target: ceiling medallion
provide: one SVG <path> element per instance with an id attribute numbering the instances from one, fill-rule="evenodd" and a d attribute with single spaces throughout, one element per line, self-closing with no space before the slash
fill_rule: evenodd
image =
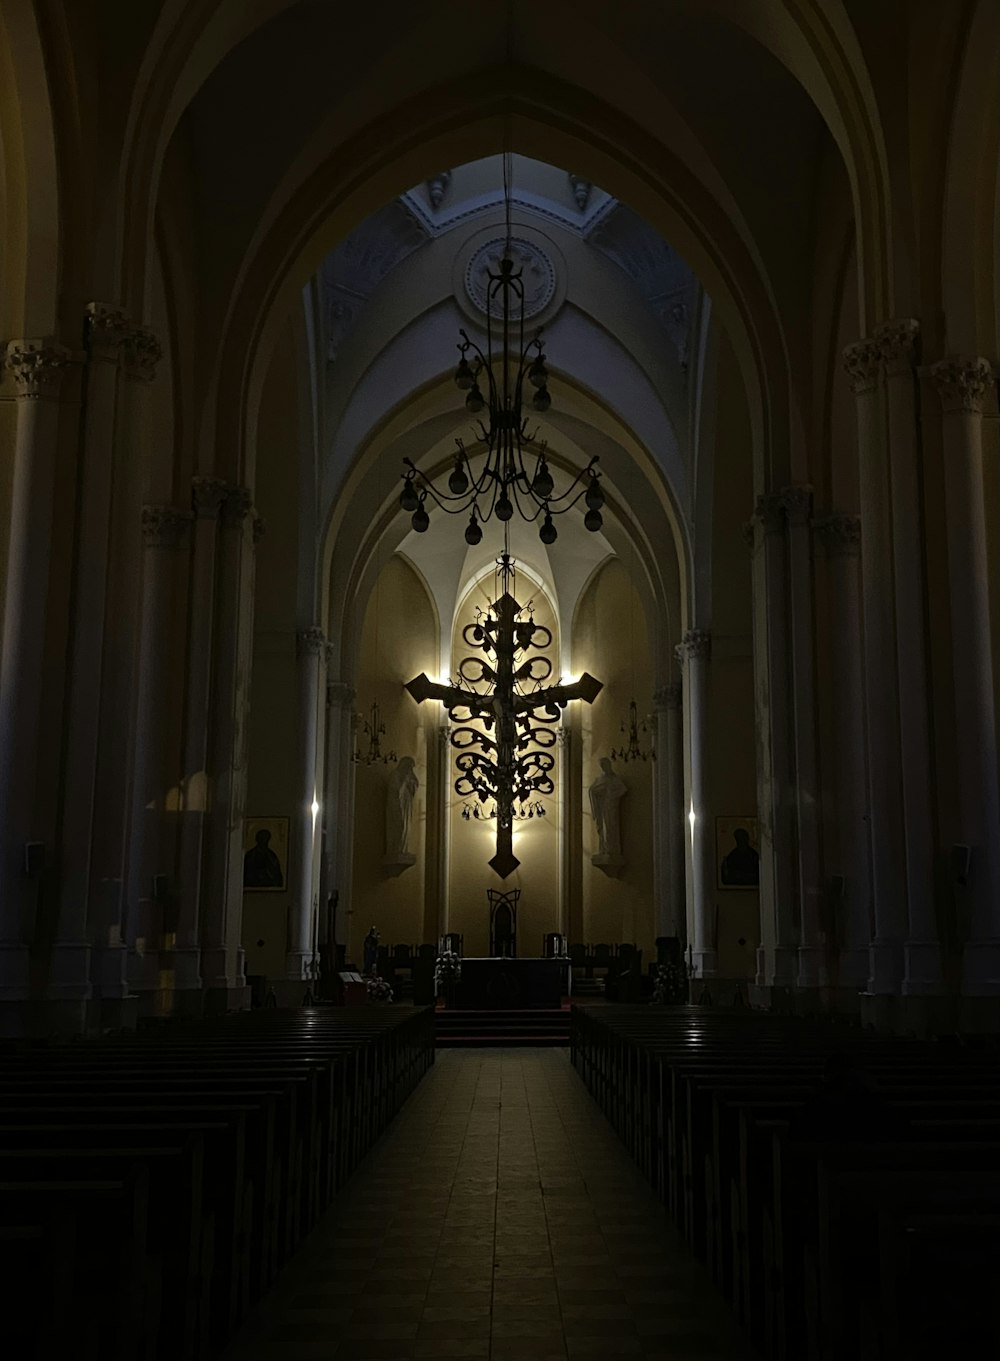
<path id="1" fill-rule="evenodd" d="M 554 266 L 545 253 L 532 242 L 515 236 L 508 244 L 502 236 L 481 245 L 470 259 L 465 272 L 465 285 L 467 296 L 481 313 L 488 316 L 490 308 L 490 280 L 498 275 L 505 255 L 513 261 L 514 268 L 520 275 L 523 291 L 523 320 L 527 321 L 541 313 L 548 305 L 556 292 L 556 279 Z"/>

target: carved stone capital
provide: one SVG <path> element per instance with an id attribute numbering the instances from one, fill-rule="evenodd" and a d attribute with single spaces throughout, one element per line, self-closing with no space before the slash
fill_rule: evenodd
<path id="1" fill-rule="evenodd" d="M 711 636 L 709 632 L 702 630 L 689 630 L 684 635 L 682 640 L 675 648 L 675 655 L 682 666 L 693 659 L 706 659 L 710 656 L 711 648 Z"/>
<path id="2" fill-rule="evenodd" d="M 438 730 L 438 735 L 439 743 L 442 749 L 446 754 L 450 753 L 451 747 L 451 739 L 453 728 L 451 724 L 442 724 Z"/>
<path id="3" fill-rule="evenodd" d="M 793 485 L 782 489 L 778 495 L 779 500 L 788 520 L 789 525 L 793 527 L 803 527 L 807 525 L 810 517 L 812 506 L 812 487 L 805 485 Z"/>
<path id="4" fill-rule="evenodd" d="M 327 682 L 327 703 L 332 707 L 347 708 L 353 706 L 356 695 L 355 687 L 341 680 L 334 679 Z"/>
<path id="5" fill-rule="evenodd" d="M 132 326 L 127 313 L 114 305 L 96 302 L 89 302 L 85 309 L 85 341 L 91 356 L 113 362 L 118 362 L 128 333 Z"/>
<path id="6" fill-rule="evenodd" d="M 854 393 L 858 395 L 874 391 L 878 386 L 882 372 L 883 356 L 879 340 L 874 337 L 857 341 L 845 347 L 842 353 L 842 360 Z"/>
<path id="7" fill-rule="evenodd" d="M 861 522 L 859 517 L 843 514 L 833 514 L 813 521 L 813 528 L 828 557 L 845 556 L 857 556 L 861 551 Z"/>
<path id="8" fill-rule="evenodd" d="M 243 522 L 251 512 L 253 508 L 252 494 L 248 488 L 241 486 L 229 486 L 226 490 L 221 506 L 221 516 L 223 525 L 228 528 L 237 528 L 242 526 Z"/>
<path id="9" fill-rule="evenodd" d="M 216 519 L 227 494 L 227 485 L 223 479 L 207 477 L 194 477 L 192 481 L 192 506 L 197 519 Z"/>
<path id="10" fill-rule="evenodd" d="M 916 361 L 918 340 L 920 329 L 919 322 L 913 318 L 893 319 L 878 327 L 875 333 L 875 339 L 881 353 L 886 372 L 890 377 L 912 371 Z"/>
<path id="11" fill-rule="evenodd" d="M 43 340 L 24 339 L 8 342 L 3 362 L 14 378 L 16 397 L 26 399 L 56 399 L 65 369 L 70 359 L 70 352 L 61 345 Z"/>
<path id="12" fill-rule="evenodd" d="M 139 326 L 132 326 L 125 332 L 121 352 L 121 360 L 123 371 L 130 377 L 138 381 L 150 382 L 154 379 L 156 367 L 162 356 L 162 349 L 155 335 L 150 329 Z"/>
<path id="13" fill-rule="evenodd" d="M 142 531 L 145 544 L 149 547 L 166 548 L 175 548 L 180 544 L 193 519 L 192 513 L 170 506 L 147 505 L 142 508 Z"/>
<path id="14" fill-rule="evenodd" d="M 759 496 L 756 501 L 753 518 L 761 527 L 765 535 L 780 534 L 785 530 L 785 508 L 781 493 L 768 493 Z"/>
<path id="15" fill-rule="evenodd" d="M 664 709 L 673 710 L 682 708 L 683 686 L 681 681 L 673 681 L 656 690 L 653 695 L 653 702 L 656 709 L 660 710 Z"/>
<path id="16" fill-rule="evenodd" d="M 752 552 L 755 546 L 756 538 L 756 525 L 754 519 L 752 518 L 742 523 L 740 530 L 740 534 L 742 539 L 748 550 Z"/>
<path id="17" fill-rule="evenodd" d="M 311 656 L 319 657 L 324 655 L 326 648 L 326 640 L 322 629 L 317 626 L 313 626 L 296 631 L 296 655 L 300 658 Z"/>
<path id="18" fill-rule="evenodd" d="M 980 357 L 957 356 L 942 360 L 930 366 L 928 372 L 937 389 L 945 413 L 958 413 L 981 414 L 986 397 L 995 380 L 990 362 Z"/>
<path id="19" fill-rule="evenodd" d="M 252 521 L 252 537 L 254 547 L 258 546 L 265 535 L 266 531 L 266 520 L 254 509 Z"/>

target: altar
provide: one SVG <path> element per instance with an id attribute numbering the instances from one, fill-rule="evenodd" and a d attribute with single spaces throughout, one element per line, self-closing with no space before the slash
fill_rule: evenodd
<path id="1" fill-rule="evenodd" d="M 571 975 L 568 958 L 465 957 L 462 961 L 462 974 L 454 990 L 453 1005 L 459 1008 L 507 1010 L 561 1007 L 562 997 L 569 995 Z"/>

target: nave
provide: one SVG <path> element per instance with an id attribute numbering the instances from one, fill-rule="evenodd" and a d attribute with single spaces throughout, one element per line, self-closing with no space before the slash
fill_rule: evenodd
<path id="1" fill-rule="evenodd" d="M 467 1358 L 485 1361 L 530 1361 L 631 1358 L 695 1361 L 751 1357 L 726 1305 L 664 1214 L 611 1127 L 584 1088 L 563 1049 L 439 1051 L 435 1063 L 375 1149 L 258 1307 L 225 1355 L 225 1361 L 355 1361 L 365 1358 Z"/>

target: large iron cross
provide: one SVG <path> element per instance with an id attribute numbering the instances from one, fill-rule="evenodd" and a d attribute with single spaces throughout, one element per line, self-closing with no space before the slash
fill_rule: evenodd
<path id="1" fill-rule="evenodd" d="M 545 656 L 524 656 L 531 648 L 546 648 L 552 641 L 551 630 L 536 624 L 507 588 L 489 608 L 462 631 L 465 642 L 486 656 L 464 657 L 458 671 L 461 683 L 434 683 L 423 672 L 404 687 L 419 704 L 426 699 L 439 699 L 455 726 L 450 742 L 460 752 L 455 763 L 460 773 L 453 788 L 463 798 L 495 799 L 497 810 L 496 854 L 488 862 L 500 878 L 506 878 L 520 863 L 512 851 L 514 806 L 532 796 L 552 794 L 554 787 L 549 773 L 556 762 L 549 749 L 557 744 L 556 722 L 568 702 L 579 699 L 591 704 L 604 686 L 587 672 L 570 684 L 542 685 L 552 675 L 552 664 Z M 513 572 L 508 556 L 503 554 L 499 576 L 504 587 L 509 586 Z"/>

